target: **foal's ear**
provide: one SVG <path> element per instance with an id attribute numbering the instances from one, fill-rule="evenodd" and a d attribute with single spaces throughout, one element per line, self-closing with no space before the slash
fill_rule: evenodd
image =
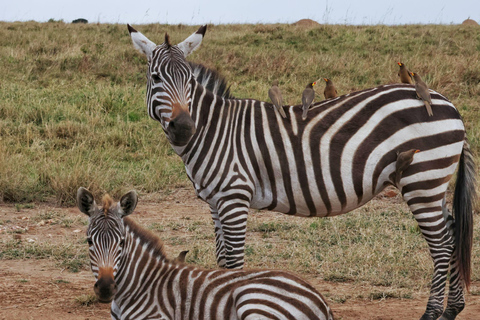
<path id="1" fill-rule="evenodd" d="M 138 198 L 136 191 L 132 190 L 121 197 L 119 204 L 119 212 L 121 216 L 122 217 L 130 215 L 135 209 L 137 204 Z"/>
<path id="2" fill-rule="evenodd" d="M 86 188 L 82 187 L 80 187 L 77 192 L 77 205 L 80 211 L 85 214 L 89 216 L 91 216 L 91 215 L 96 207 L 96 204 L 93 195 Z"/>

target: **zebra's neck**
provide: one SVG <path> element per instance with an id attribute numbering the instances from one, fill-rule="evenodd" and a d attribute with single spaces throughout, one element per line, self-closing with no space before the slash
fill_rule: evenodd
<path id="1" fill-rule="evenodd" d="M 127 217 L 123 219 L 125 226 L 126 233 L 125 238 L 125 243 L 118 267 L 118 271 L 115 279 L 118 286 L 118 296 L 129 294 L 140 289 L 131 284 L 135 283 L 141 283 L 145 282 L 145 277 L 149 274 L 148 270 L 158 269 L 157 276 L 167 271 L 172 265 L 165 255 L 163 243 L 158 237 L 151 232 L 139 226 L 132 220 Z M 136 272 L 131 271 L 136 270 Z"/>

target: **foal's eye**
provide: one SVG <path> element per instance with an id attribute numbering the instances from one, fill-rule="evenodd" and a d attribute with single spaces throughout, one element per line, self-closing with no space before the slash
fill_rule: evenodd
<path id="1" fill-rule="evenodd" d="M 125 242 L 123 238 L 119 243 L 119 246 L 122 247 L 124 246 L 124 242 Z"/>
<path id="2" fill-rule="evenodd" d="M 91 238 L 87 238 L 87 242 L 89 246 L 92 246 L 93 244 L 93 242 Z"/>

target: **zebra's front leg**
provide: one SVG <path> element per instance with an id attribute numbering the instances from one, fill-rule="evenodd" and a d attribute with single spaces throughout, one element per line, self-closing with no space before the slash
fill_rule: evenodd
<path id="1" fill-rule="evenodd" d="M 216 250 L 215 255 L 216 253 L 217 264 L 219 267 L 224 268 L 226 267 L 226 258 L 225 243 L 224 234 L 221 222 L 220 221 L 217 209 L 213 207 L 211 207 L 211 213 L 214 224 L 215 232 Z"/>
<path id="2" fill-rule="evenodd" d="M 244 262 L 244 255 L 246 228 L 249 205 L 250 204 L 245 202 L 232 200 L 228 200 L 224 201 L 220 201 L 218 207 L 218 213 L 214 213 L 212 209 L 212 215 L 215 224 L 216 242 L 216 248 L 217 262 L 220 267 L 224 267 L 230 269 L 239 269 L 243 268 Z"/>

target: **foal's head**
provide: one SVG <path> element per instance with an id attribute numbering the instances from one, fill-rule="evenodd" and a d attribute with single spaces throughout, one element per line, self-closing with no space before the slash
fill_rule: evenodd
<path id="1" fill-rule="evenodd" d="M 132 213 L 137 205 L 137 195 L 135 191 L 131 191 L 125 194 L 118 203 L 114 203 L 112 199 L 107 195 L 102 198 L 102 207 L 97 206 L 93 196 L 87 189 L 80 187 L 77 193 L 77 205 L 81 212 L 85 213 L 89 218 L 89 224 L 87 230 L 87 238 L 92 271 L 96 277 L 97 281 L 94 286 L 94 291 L 100 302 L 108 303 L 112 301 L 117 291 L 117 287 L 115 277 L 118 270 L 118 266 L 124 244 L 125 234 L 125 228 L 122 218 Z"/>

